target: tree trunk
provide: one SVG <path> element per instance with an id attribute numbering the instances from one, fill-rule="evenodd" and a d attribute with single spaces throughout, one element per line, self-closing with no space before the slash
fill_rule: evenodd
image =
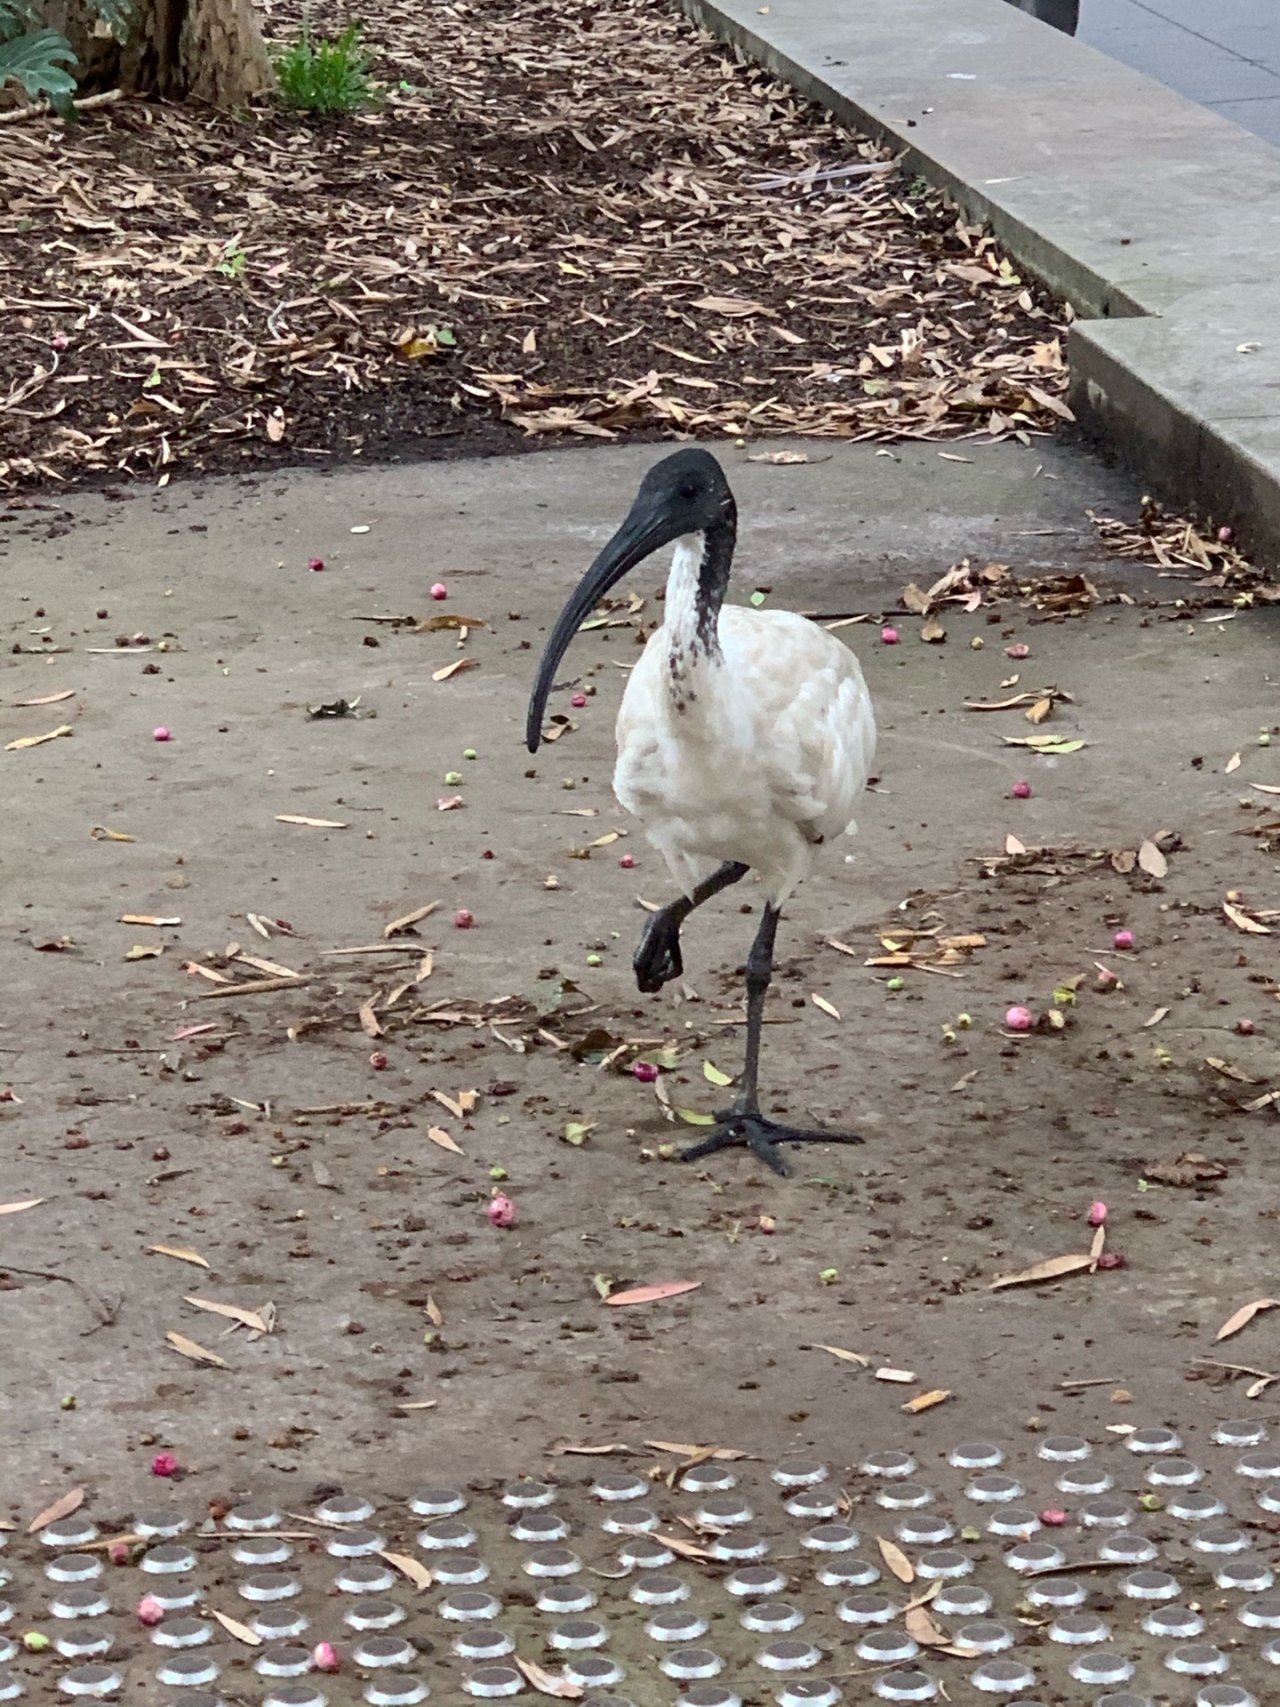
<path id="1" fill-rule="evenodd" d="M 78 81 L 82 95 L 118 86 L 129 93 L 203 101 L 222 107 L 236 106 L 271 87 L 272 77 L 250 0 L 134 0 L 125 43 L 117 42 L 86 0 L 48 0 L 43 9 L 43 22 L 66 33 L 79 58 Z"/>

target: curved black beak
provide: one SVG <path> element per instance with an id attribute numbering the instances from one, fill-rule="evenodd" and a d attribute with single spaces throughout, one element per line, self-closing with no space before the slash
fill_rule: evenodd
<path id="1" fill-rule="evenodd" d="M 686 531 L 686 524 L 668 505 L 643 492 L 637 498 L 623 523 L 589 568 L 559 616 L 544 651 L 529 703 L 526 728 L 526 741 L 529 752 L 536 753 L 540 744 L 547 701 L 560 663 L 578 629 L 604 595 L 636 564 Z"/>

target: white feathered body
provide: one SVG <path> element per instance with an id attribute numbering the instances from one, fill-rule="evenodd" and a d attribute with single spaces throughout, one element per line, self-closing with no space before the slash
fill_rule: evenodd
<path id="1" fill-rule="evenodd" d="M 870 775 L 877 740 L 872 706 L 858 660 L 835 636 L 794 613 L 725 606 L 718 615 L 718 656 L 697 631 L 696 596 L 701 541 L 678 541 L 667 589 L 664 624 L 650 639 L 628 682 L 618 717 L 614 790 L 621 804 L 639 819 L 685 895 L 723 860 L 746 863 L 759 878 L 769 901 L 780 907 L 809 872 L 817 845 L 854 830 L 853 808 Z"/>

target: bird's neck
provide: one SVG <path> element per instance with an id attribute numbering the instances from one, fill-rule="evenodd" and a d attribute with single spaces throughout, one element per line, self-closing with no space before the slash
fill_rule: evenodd
<path id="1" fill-rule="evenodd" d="M 684 536 L 677 540 L 666 586 L 663 632 L 666 642 L 668 673 L 676 697 L 686 696 L 688 679 L 702 664 L 718 662 L 721 656 L 718 628 L 719 616 L 729 579 L 735 536 L 731 520 L 703 532 Z"/>

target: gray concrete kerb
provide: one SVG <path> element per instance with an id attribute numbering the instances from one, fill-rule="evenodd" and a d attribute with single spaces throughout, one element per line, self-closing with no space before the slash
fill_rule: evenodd
<path id="1" fill-rule="evenodd" d="M 1196 104 L 998 0 L 773 0 L 680 0 L 693 20 L 852 124 L 900 150 L 907 166 L 946 190 L 970 216 L 989 224 L 1020 265 L 1066 297 L 1079 316 L 1069 342 L 1072 405 L 1085 430 L 1110 445 L 1161 499 L 1236 528 L 1241 543 L 1270 565 L 1280 558 L 1280 152 Z"/>

